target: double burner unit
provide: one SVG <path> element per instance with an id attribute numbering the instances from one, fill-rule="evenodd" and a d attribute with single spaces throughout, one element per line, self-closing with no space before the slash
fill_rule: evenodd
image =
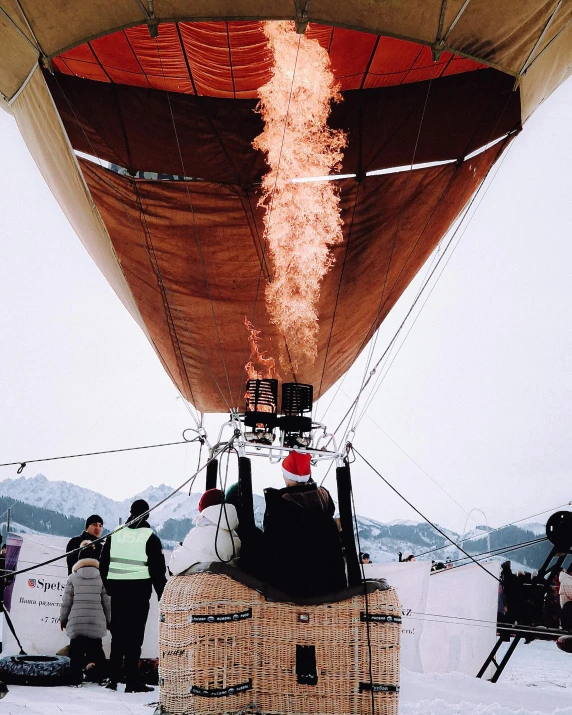
<path id="1" fill-rule="evenodd" d="M 281 415 L 278 411 L 278 379 L 252 379 L 247 382 L 246 401 L 244 417 L 245 438 L 248 442 L 268 446 L 272 445 L 276 438 L 276 428 L 280 433 L 280 445 L 289 448 L 306 448 L 312 443 L 312 430 L 321 426 L 312 422 L 311 414 L 313 402 L 313 385 L 297 383 L 282 383 Z"/>

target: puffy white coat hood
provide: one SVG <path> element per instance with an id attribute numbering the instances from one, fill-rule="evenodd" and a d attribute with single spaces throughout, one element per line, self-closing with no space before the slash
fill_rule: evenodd
<path id="1" fill-rule="evenodd" d="M 564 571 L 562 571 L 559 575 L 560 588 L 559 589 L 560 603 L 561 607 L 567 602 L 572 600 L 572 575 L 571 575 Z"/>
<path id="2" fill-rule="evenodd" d="M 240 551 L 240 540 L 234 530 L 238 527 L 238 519 L 236 508 L 230 504 L 216 505 L 205 508 L 195 519 L 195 526 L 187 535 L 182 545 L 175 549 L 170 559 L 169 568 L 174 575 L 179 575 L 199 563 L 210 563 L 220 561 L 233 564 Z"/>

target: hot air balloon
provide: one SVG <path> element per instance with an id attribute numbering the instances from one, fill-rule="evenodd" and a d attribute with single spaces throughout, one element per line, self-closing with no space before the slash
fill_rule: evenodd
<path id="1" fill-rule="evenodd" d="M 202 412 L 224 412 L 242 403 L 246 339 L 244 315 L 260 330 L 269 353 L 288 342 L 268 319 L 260 284 L 271 272 L 265 251 L 259 185 L 266 168 L 264 156 L 251 146 L 262 127 L 256 108 L 257 89 L 269 78 L 270 62 L 260 20 L 289 19 L 327 49 L 345 101 L 332 107 L 330 126 L 343 129 L 348 137 L 339 183 L 345 241 L 333 248 L 335 263 L 321 285 L 317 360 L 299 371 L 285 366 L 281 379 L 312 384 L 317 399 L 348 369 L 531 112 L 570 74 L 572 3 L 508 2 L 494 9 L 484 0 L 418 3 L 316 3 L 290 2 L 193 5 L 179 0 L 83 2 L 75 8 L 62 1 L 2 0 L 0 7 L 0 89 L 3 107 L 13 114 L 34 159 L 84 245 L 147 336 L 179 391 Z"/>
<path id="2" fill-rule="evenodd" d="M 268 317 L 263 286 L 273 273 L 265 242 L 264 211 L 259 202 L 267 161 L 252 144 L 263 128 L 257 108 L 258 89 L 268 81 L 272 67 L 263 21 L 293 21 L 298 32 L 319 43 L 327 52 L 344 100 L 332 106 L 328 126 L 344 132 L 347 142 L 338 176 L 343 240 L 332 247 L 334 262 L 321 283 L 316 360 L 305 365 L 283 363 L 280 376 L 285 384 L 311 385 L 316 399 L 350 368 L 398 299 L 532 113 L 572 72 L 572 0 L 535 1 L 439 0 L 326 2 L 322 0 L 205 2 L 174 0 L 0 0 L 0 104 L 14 116 L 29 150 L 79 238 L 149 340 L 179 392 L 201 412 L 236 412 L 244 400 L 244 367 L 249 355 L 243 318 L 251 319 L 269 352 L 289 353 L 289 340 Z M 214 688 L 186 682 L 180 673 L 166 685 L 161 712 L 182 712 L 190 691 L 195 698 L 192 712 L 211 712 L 210 697 L 241 698 L 235 710 L 245 710 L 263 679 L 249 679 L 239 661 L 251 658 L 252 613 L 267 623 L 289 623 L 289 637 L 296 645 L 295 670 L 302 687 L 317 687 L 316 702 L 305 695 L 288 700 L 294 684 L 271 666 L 280 661 L 272 627 L 267 634 L 275 649 L 259 654 L 267 681 L 284 684 L 279 696 L 259 689 L 257 712 L 314 712 L 321 698 L 333 696 L 315 666 L 326 650 L 337 653 L 325 629 L 316 648 L 303 640 L 315 618 L 326 623 L 333 602 L 315 608 L 267 607 L 248 583 L 233 582 L 217 605 L 195 609 L 186 624 L 198 638 L 207 623 L 230 623 L 241 629 L 241 656 L 232 661 L 243 678 Z M 338 691 L 325 712 L 368 712 L 375 694 L 382 712 L 396 713 L 397 667 L 395 658 L 389 666 L 376 660 L 366 679 Z M 360 637 L 360 654 L 375 645 L 388 652 L 398 644 L 399 603 L 386 596 L 369 594 L 381 611 L 368 613 L 368 594 L 345 595 L 357 614 L 342 617 L 368 625 Z M 338 467 L 342 536 L 354 570 L 349 580 L 359 588 L 346 465 Z M 176 603 L 181 591 L 164 610 L 165 635 L 179 625 Z M 166 640 L 164 669 L 177 668 L 180 660 Z M 195 652 L 197 673 L 210 655 Z M 250 603 L 247 609 L 232 608 L 232 600 Z M 248 465 L 242 461 L 244 485 L 248 485 Z M 378 680 L 391 670 L 391 683 Z"/>

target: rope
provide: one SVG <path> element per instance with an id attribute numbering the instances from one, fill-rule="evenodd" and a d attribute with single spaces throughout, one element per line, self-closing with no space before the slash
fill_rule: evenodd
<path id="1" fill-rule="evenodd" d="M 462 543 L 469 540 L 483 538 L 491 534 L 521 522 L 547 513 L 551 511 L 555 511 L 566 506 L 570 506 L 570 502 L 557 507 L 551 508 L 535 514 L 519 519 L 515 521 L 491 530 L 470 536 L 460 540 L 456 543 Z M 441 550 L 448 547 L 445 546 L 441 547 L 437 547 L 422 553 L 414 555 L 416 558 L 424 556 Z"/>
<path id="2" fill-rule="evenodd" d="M 198 470 L 188 479 L 148 510 L 137 517 L 136 521 L 140 521 L 147 518 L 149 514 L 162 505 L 179 492 L 190 483 L 194 483 L 198 475 L 223 451 L 233 444 L 235 438 L 234 434 L 230 440 L 223 445 L 218 451 L 214 452 L 212 457 Z M 50 559 L 16 571 L 12 571 L 0 576 L 0 579 L 5 580 L 53 563 L 73 554 L 79 553 L 83 547 L 77 548 Z M 132 522 L 128 522 L 120 525 L 107 535 L 94 539 L 91 543 L 93 544 L 101 542 L 125 528 L 129 526 Z"/>
<path id="3" fill-rule="evenodd" d="M 403 495 L 384 477 L 380 473 L 356 448 L 352 446 L 353 451 L 359 456 L 372 471 L 404 501 L 425 521 L 440 534 L 463 553 L 472 561 L 493 578 L 500 583 L 500 580 L 483 567 L 481 563 L 476 560 L 427 517 L 419 510 Z"/>
<path id="4" fill-rule="evenodd" d="M 485 560 L 502 554 L 507 553 L 548 541 L 547 537 L 541 537 L 509 546 L 499 547 L 482 552 L 473 555 L 475 559 Z M 465 560 L 465 557 L 460 557 L 447 562 L 453 564 Z M 439 573 L 440 571 L 435 572 Z"/>
<path id="5" fill-rule="evenodd" d="M 452 625 L 487 628 L 499 631 L 507 631 L 511 633 L 519 633 L 530 636 L 536 634 L 540 637 L 545 636 L 558 636 L 567 635 L 566 631 L 551 629 L 542 627 L 541 629 L 535 626 L 529 626 L 517 624 L 511 625 L 502 625 L 500 622 L 490 621 L 446 614 L 430 614 L 419 612 L 411 611 L 411 615 L 405 617 L 429 622 L 446 623 Z"/>
<path id="6" fill-rule="evenodd" d="M 125 448 L 98 451 L 86 453 L 79 453 L 52 457 L 27 460 L 22 462 L 2 463 L 0 467 L 19 466 L 18 473 L 21 473 L 27 465 L 40 462 L 47 462 L 67 459 L 125 452 L 164 447 L 180 445 L 200 441 L 200 436 L 189 440 L 185 439 L 175 442 L 154 444 Z"/>

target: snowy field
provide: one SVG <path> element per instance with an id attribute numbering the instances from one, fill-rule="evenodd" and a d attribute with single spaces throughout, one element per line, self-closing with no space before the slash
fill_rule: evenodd
<path id="1" fill-rule="evenodd" d="M 555 643 L 538 642 L 527 645 L 520 644 L 498 684 L 493 684 L 460 674 L 424 675 L 403 671 L 400 707 L 400 715 L 572 715 L 572 656 L 557 649 Z M 95 685 L 90 684 L 81 688 L 36 688 L 11 686 L 9 694 L 0 703 L 0 715 L 141 715 L 152 715 L 155 709 L 158 693 L 136 694 L 113 693 Z"/>

